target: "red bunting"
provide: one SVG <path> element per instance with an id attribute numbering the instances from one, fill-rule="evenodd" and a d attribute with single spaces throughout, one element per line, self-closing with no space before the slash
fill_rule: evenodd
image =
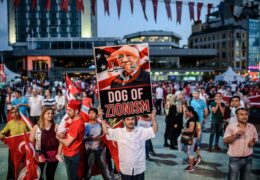
<path id="1" fill-rule="evenodd" d="M 14 8 L 18 8 L 20 5 L 21 0 L 14 0 L 13 3 Z"/>
<path id="2" fill-rule="evenodd" d="M 177 23 L 181 24 L 182 10 L 182 1 L 176 1 L 176 5 L 177 19 Z"/>
<path id="3" fill-rule="evenodd" d="M 153 5 L 154 15 L 155 22 L 157 22 L 157 10 L 158 4 L 158 0 L 152 0 Z"/>
<path id="4" fill-rule="evenodd" d="M 194 2 L 189 2 L 189 7 L 190 21 L 192 21 L 193 20 L 194 22 Z"/>
<path id="5" fill-rule="evenodd" d="M 51 0 L 46 0 L 45 3 L 45 7 L 43 8 L 47 11 L 50 11 L 51 9 Z"/>
<path id="6" fill-rule="evenodd" d="M 82 11 L 84 14 L 84 1 L 82 0 L 76 0 L 76 10 L 78 11 Z"/>
<path id="7" fill-rule="evenodd" d="M 118 18 L 120 18 L 121 10 L 121 0 L 116 0 L 117 6 Z"/>
<path id="8" fill-rule="evenodd" d="M 209 5 L 208 3 L 208 8 L 207 15 L 209 16 L 211 12 L 211 10 L 213 6 L 214 5 L 210 3 Z"/>
<path id="9" fill-rule="evenodd" d="M 202 6 L 203 8 L 203 3 L 199 3 L 201 2 L 197 3 L 197 21 L 200 21 L 201 12 Z"/>
<path id="10" fill-rule="evenodd" d="M 37 5 L 37 0 L 32 0 L 32 10 L 34 10 Z"/>
<path id="11" fill-rule="evenodd" d="M 109 9 L 109 0 L 103 0 L 104 8 L 105 15 L 106 13 L 109 17 L 110 14 Z"/>
<path id="12" fill-rule="evenodd" d="M 148 21 L 148 19 L 146 13 L 146 0 L 140 0 L 141 2 L 142 7 L 145 19 Z"/>
<path id="13" fill-rule="evenodd" d="M 167 14 L 168 19 L 172 20 L 171 7 L 171 0 L 164 0 Z M 176 1 L 176 3 L 177 3 L 177 2 Z"/>
<path id="14" fill-rule="evenodd" d="M 61 11 L 66 11 L 67 13 L 68 9 L 68 0 L 62 0 L 60 7 Z"/>
<path id="15" fill-rule="evenodd" d="M 96 0 L 91 0 L 91 4 L 92 14 L 94 17 L 96 14 Z"/>
<path id="16" fill-rule="evenodd" d="M 133 14 L 134 6 L 134 1 L 132 0 L 130 0 L 130 6 L 132 15 Z"/>

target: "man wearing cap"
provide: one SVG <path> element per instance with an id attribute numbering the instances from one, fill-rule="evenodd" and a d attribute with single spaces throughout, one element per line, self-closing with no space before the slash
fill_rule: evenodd
<path id="1" fill-rule="evenodd" d="M 84 123 L 79 115 L 81 106 L 81 102 L 73 99 L 69 101 L 66 112 L 68 116 L 68 119 L 66 120 L 67 126 L 67 131 L 65 134 L 65 136 L 61 134 L 57 134 L 57 139 L 63 144 L 62 151 L 63 149 L 64 159 L 65 165 L 68 177 L 69 180 L 76 180 L 78 179 L 77 172 L 80 160 L 80 149 L 83 142 L 84 135 L 85 129 Z"/>
<path id="2" fill-rule="evenodd" d="M 120 73 L 116 78 L 111 84 L 111 88 L 115 88 L 125 86 L 134 86 L 139 85 L 150 84 L 150 74 L 143 69 L 141 67 L 139 54 L 138 50 L 134 47 L 128 46 L 123 46 L 118 50 L 111 54 L 112 55 L 108 58 L 108 62 L 111 68 L 110 67 L 109 71 L 120 71 Z"/>
<path id="3" fill-rule="evenodd" d="M 121 175 L 122 180 L 128 180 L 132 179 L 137 180 L 144 180 L 144 173 L 146 168 L 145 161 L 145 141 L 155 137 L 155 134 L 158 130 L 157 122 L 155 117 L 156 111 L 154 110 L 151 115 L 152 127 L 148 128 L 139 127 L 135 127 L 136 117 L 132 116 L 133 117 L 125 117 L 124 122 L 125 128 L 117 128 L 115 129 L 107 128 L 106 122 L 103 119 L 102 123 L 102 127 L 103 131 L 106 135 L 108 140 L 116 141 L 118 144 L 118 149 L 119 163 Z"/>

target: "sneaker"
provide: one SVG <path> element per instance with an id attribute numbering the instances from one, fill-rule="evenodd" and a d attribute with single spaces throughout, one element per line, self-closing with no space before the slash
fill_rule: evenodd
<path id="1" fill-rule="evenodd" d="M 59 162 L 63 163 L 64 161 L 62 156 L 57 154 L 55 157 Z"/>
<path id="2" fill-rule="evenodd" d="M 148 156 L 147 155 L 146 160 L 150 161 L 152 159 Z"/>
<path id="3" fill-rule="evenodd" d="M 164 144 L 164 147 L 170 147 L 170 145 L 168 144 Z"/>
<path id="4" fill-rule="evenodd" d="M 201 159 L 195 160 L 194 158 L 193 167 L 196 167 L 201 161 Z"/>
<path id="5" fill-rule="evenodd" d="M 149 153 L 153 156 L 156 156 L 156 153 L 153 151 L 152 151 Z"/>
<path id="6" fill-rule="evenodd" d="M 215 146 L 214 150 L 219 151 L 221 151 L 221 148 L 219 146 Z"/>
<path id="7" fill-rule="evenodd" d="M 212 148 L 210 146 L 208 149 L 208 152 L 212 152 Z"/>
<path id="8" fill-rule="evenodd" d="M 184 170 L 190 172 L 194 171 L 194 167 L 192 165 L 188 165 Z"/>

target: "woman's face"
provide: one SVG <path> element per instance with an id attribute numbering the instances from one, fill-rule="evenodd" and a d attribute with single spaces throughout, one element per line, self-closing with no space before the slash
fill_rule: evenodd
<path id="1" fill-rule="evenodd" d="M 47 111 L 46 111 L 44 115 L 44 119 L 48 121 L 52 121 L 54 116 L 53 111 L 54 110 L 49 110 Z"/>
<path id="2" fill-rule="evenodd" d="M 49 90 L 46 90 L 45 92 L 45 96 L 48 96 L 46 97 L 50 96 L 50 94 Z"/>

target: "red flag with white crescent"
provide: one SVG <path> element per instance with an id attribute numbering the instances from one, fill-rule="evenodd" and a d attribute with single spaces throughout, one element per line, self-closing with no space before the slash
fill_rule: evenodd
<path id="1" fill-rule="evenodd" d="M 61 11 L 66 11 L 67 13 L 68 9 L 68 4 L 69 6 L 68 0 L 62 0 L 60 6 Z"/>
<path id="2" fill-rule="evenodd" d="M 192 21 L 193 20 L 194 22 L 194 2 L 189 2 L 189 7 L 190 21 Z"/>
<path id="3" fill-rule="evenodd" d="M 171 0 L 164 0 L 165 4 L 165 6 L 167 14 L 168 19 L 172 20 L 171 6 Z M 177 3 L 177 2 L 176 1 L 176 3 Z"/>
<path id="4" fill-rule="evenodd" d="M 91 0 L 91 4 L 92 14 L 94 17 L 96 14 L 96 0 Z"/>
<path id="5" fill-rule="evenodd" d="M 199 2 L 197 4 L 197 21 L 200 21 L 201 12 L 202 6 L 203 8 L 203 3 Z"/>
<path id="6" fill-rule="evenodd" d="M 80 91 L 76 86 L 70 79 L 67 74 L 66 76 L 66 86 L 67 96 L 68 100 L 72 99 L 76 99 L 74 97 L 74 95 L 80 93 Z"/>
<path id="7" fill-rule="evenodd" d="M 134 1 L 132 0 L 130 0 L 130 6 L 132 15 L 134 11 Z"/>
<path id="8" fill-rule="evenodd" d="M 76 0 L 76 10 L 78 11 L 82 11 L 84 14 L 84 1 L 82 0 Z"/>
<path id="9" fill-rule="evenodd" d="M 45 8 L 43 8 L 47 11 L 50 11 L 51 9 L 51 0 L 46 0 L 45 3 Z"/>
<path id="10" fill-rule="evenodd" d="M 14 175 L 15 179 L 18 179 L 19 171 L 23 157 L 25 153 L 25 149 L 24 134 L 20 134 L 22 135 L 10 136 L 5 138 L 4 141 L 8 146 L 9 148 L 9 154 L 14 166 Z M 27 133 L 27 136 L 29 136 L 29 133 Z"/>
<path id="11" fill-rule="evenodd" d="M 176 1 L 176 5 L 177 19 L 177 23 L 181 24 L 182 12 L 182 1 Z"/>
<path id="12" fill-rule="evenodd" d="M 148 20 L 146 13 L 146 0 L 140 0 L 141 2 L 142 7 L 144 16 L 146 20 L 147 22 Z"/>
<path id="13" fill-rule="evenodd" d="M 27 117 L 20 112 L 19 111 L 22 121 L 23 119 L 23 121 L 27 126 L 30 130 L 32 130 L 33 124 L 28 117 Z"/>
<path id="14" fill-rule="evenodd" d="M 121 0 L 116 0 L 117 6 L 118 18 L 120 18 L 121 10 Z"/>
<path id="15" fill-rule="evenodd" d="M 154 13 L 154 19 L 156 23 L 157 21 L 157 10 L 158 4 L 158 0 L 152 0 L 153 7 Z"/>

